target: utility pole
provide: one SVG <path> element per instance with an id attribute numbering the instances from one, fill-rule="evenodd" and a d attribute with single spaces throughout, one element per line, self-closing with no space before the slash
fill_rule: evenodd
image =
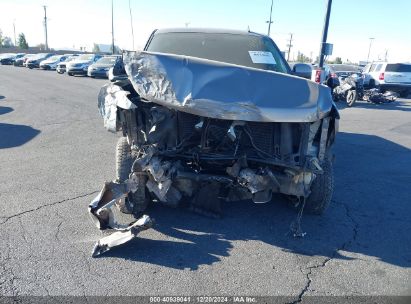
<path id="1" fill-rule="evenodd" d="M 115 52 L 114 37 L 114 24 L 113 9 L 113 0 L 111 1 L 112 3 L 111 2 L 112 6 L 112 54 L 116 53 Z"/>
<path id="2" fill-rule="evenodd" d="M 292 46 L 293 37 L 293 33 L 290 33 L 290 37 L 289 42 L 287 45 L 288 49 L 287 60 L 288 62 L 290 58 L 290 52 L 293 45 Z"/>
<path id="3" fill-rule="evenodd" d="M 369 38 L 370 41 L 368 54 L 367 59 L 367 64 L 369 61 L 370 54 L 372 43 L 375 38 Z"/>
<path id="4" fill-rule="evenodd" d="M 322 69 L 324 64 L 324 53 L 325 45 L 327 41 L 328 31 L 330 15 L 331 12 L 332 0 L 328 0 L 327 8 L 324 25 L 322 38 L 320 50 L 319 63 L 319 68 Z"/>
<path id="5" fill-rule="evenodd" d="M 129 9 L 130 13 L 131 27 L 132 36 L 133 50 L 133 52 L 135 48 L 134 47 L 134 37 L 133 22 L 132 15 L 131 4 L 131 0 L 129 0 Z"/>
<path id="6" fill-rule="evenodd" d="M 388 61 L 388 49 L 386 49 L 385 54 L 384 61 Z"/>
<path id="7" fill-rule="evenodd" d="M 267 20 L 266 23 L 268 23 L 268 36 L 270 36 L 271 28 L 271 24 L 273 23 L 272 18 L 273 2 L 273 0 L 271 2 L 270 18 L 268 22 Z"/>
<path id="8" fill-rule="evenodd" d="M 16 36 L 15 25 L 15 18 L 13 21 L 14 36 L 14 45 L 17 46 Z"/>
<path id="9" fill-rule="evenodd" d="M 48 50 L 48 44 L 47 27 L 47 16 L 46 7 L 45 5 L 43 6 L 44 10 L 44 20 L 45 36 L 45 50 Z"/>

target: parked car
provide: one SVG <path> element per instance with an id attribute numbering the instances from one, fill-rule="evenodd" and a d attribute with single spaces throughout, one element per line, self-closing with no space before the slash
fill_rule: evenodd
<path id="1" fill-rule="evenodd" d="M 382 93 L 388 91 L 393 91 L 399 93 L 401 97 L 407 97 L 411 92 L 411 63 L 380 62 L 373 62 L 364 67 L 364 85 L 371 88 L 375 87 L 379 88 Z"/>
<path id="2" fill-rule="evenodd" d="M 121 60 L 121 56 L 117 55 L 112 55 L 114 56 L 105 56 L 101 58 L 93 64 L 88 67 L 88 70 L 87 75 L 90 77 L 95 77 L 108 78 L 108 73 L 110 68 L 114 67 L 117 61 Z"/>
<path id="3" fill-rule="evenodd" d="M 362 71 L 362 68 L 358 66 L 354 65 L 346 64 L 329 64 L 328 67 L 329 71 L 327 72 L 329 73 L 331 77 L 336 77 L 340 79 L 338 80 L 343 80 L 349 76 L 356 74 L 361 75 Z"/>
<path id="4" fill-rule="evenodd" d="M 26 62 L 26 66 L 30 69 L 37 68 L 39 68 L 41 62 L 52 56 L 56 55 L 52 53 L 39 53 L 34 56 L 30 57 Z"/>
<path id="5" fill-rule="evenodd" d="M 69 62 L 73 61 L 80 55 L 76 54 L 72 54 L 67 56 L 66 60 L 57 64 L 56 69 L 57 73 L 62 74 L 64 74 L 66 71 L 66 66 L 68 63 Z"/>
<path id="6" fill-rule="evenodd" d="M 25 63 L 27 59 L 35 55 L 33 54 L 25 54 L 25 55 L 21 57 L 16 59 L 13 64 L 15 66 L 24 66 Z"/>
<path id="7" fill-rule="evenodd" d="M 50 70 L 56 70 L 58 63 L 63 62 L 69 57 L 66 55 L 54 55 L 45 60 L 41 61 L 39 67 L 41 68 L 39 69 Z"/>
<path id="8" fill-rule="evenodd" d="M 2 53 L 4 54 L 0 54 L 0 60 L 4 59 L 2 58 L 7 58 L 13 55 L 12 53 Z"/>
<path id="9" fill-rule="evenodd" d="M 213 216 L 220 213 L 219 199 L 230 201 L 250 199 L 256 203 L 270 202 L 273 193 L 280 193 L 294 198 L 298 209 L 321 215 L 330 204 L 333 191 L 332 149 L 338 128 L 339 115 L 328 88 L 303 78 L 295 77 L 273 40 L 268 36 L 250 32 L 208 29 L 188 29 L 154 30 L 143 52 L 128 52 L 122 55 L 128 79 L 108 84 L 101 89 L 98 100 L 99 107 L 106 128 L 111 132 L 122 131 L 116 149 L 116 177 L 114 182 L 108 182 L 89 206 L 89 210 L 98 228 L 122 230 L 98 241 L 92 255 L 98 255 L 133 238 L 141 230 L 151 226 L 148 216 L 141 216 L 152 199 L 169 206 L 178 207 L 184 196 L 194 211 Z M 110 208 L 116 204 L 122 212 L 134 214 L 138 221 L 124 229 L 116 225 Z M 297 66 L 294 73 L 301 72 Z"/>
<path id="10" fill-rule="evenodd" d="M 323 67 L 324 73 L 322 77 L 321 69 L 319 69 L 318 64 L 313 64 L 312 67 L 313 71 L 316 73 L 312 75 L 314 77 L 313 81 L 317 83 L 321 83 L 327 86 L 332 90 L 340 85 L 340 83 L 339 79 L 337 75 L 328 64 L 324 64 Z"/>
<path id="11" fill-rule="evenodd" d="M 84 54 L 79 56 L 74 60 L 69 62 L 68 62 L 66 66 L 66 71 L 69 76 L 78 75 L 87 75 L 88 67 L 104 56 L 97 54 Z"/>
<path id="12" fill-rule="evenodd" d="M 108 79 L 112 82 L 118 81 L 121 80 L 127 80 L 128 78 L 124 68 L 124 65 L 122 57 L 115 63 L 115 65 L 109 69 L 108 74 Z"/>
<path id="13" fill-rule="evenodd" d="M 20 53 L 16 54 L 12 53 L 1 57 L 0 59 L 0 63 L 3 65 L 13 65 L 16 59 L 18 59 L 24 56 L 26 54 L 22 53 Z"/>

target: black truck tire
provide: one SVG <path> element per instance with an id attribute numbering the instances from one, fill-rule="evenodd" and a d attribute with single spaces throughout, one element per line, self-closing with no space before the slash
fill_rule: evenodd
<path id="1" fill-rule="evenodd" d="M 355 103 L 357 99 L 357 94 L 356 90 L 350 90 L 347 92 L 346 101 L 348 107 L 352 107 Z"/>
<path id="2" fill-rule="evenodd" d="M 127 198 L 120 200 L 117 204 L 117 206 L 121 212 L 128 214 L 132 213 L 136 217 L 140 217 L 147 207 L 149 202 L 149 197 L 146 189 L 146 185 L 147 177 L 143 175 L 138 175 L 137 178 L 138 187 L 135 193 L 130 192 Z M 133 162 L 130 145 L 129 145 L 126 137 L 122 137 L 117 141 L 116 154 L 116 180 L 119 182 L 123 182 L 128 179 L 131 172 L 131 169 Z"/>
<path id="3" fill-rule="evenodd" d="M 333 165 L 332 162 L 331 157 L 327 157 L 321 164 L 323 170 L 323 174 L 318 174 L 313 182 L 311 186 L 311 193 L 306 200 L 305 211 L 308 213 L 316 215 L 322 215 L 326 210 L 329 206 L 332 198 L 334 185 Z"/>

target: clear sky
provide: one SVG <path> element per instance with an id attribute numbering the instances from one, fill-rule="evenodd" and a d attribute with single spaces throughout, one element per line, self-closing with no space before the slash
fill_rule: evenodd
<path id="1" fill-rule="evenodd" d="M 337 56 L 354 61 L 367 60 L 370 37 L 374 38 L 370 59 L 384 58 L 384 54 L 388 50 L 388 59 L 395 61 L 411 61 L 411 0 L 333 0 L 328 42 L 335 44 L 333 57 Z M 13 40 L 13 20 L 15 23 L 16 33 L 24 32 L 30 46 L 44 43 L 43 5 L 47 5 L 49 46 L 55 48 L 84 46 L 90 49 L 94 43 L 111 44 L 111 0 L 0 0 L 0 28 L 5 36 L 10 36 Z M 168 27 L 185 27 L 187 22 L 189 27 L 214 27 L 245 30 L 249 27 L 252 31 L 266 33 L 271 0 L 131 0 L 136 49 L 142 48 L 153 29 Z M 281 49 L 285 51 L 289 33 L 293 33 L 293 47 L 291 51 L 291 59 L 299 51 L 310 57 L 318 54 L 325 14 L 326 0 L 274 0 L 273 21 L 271 36 Z M 129 10 L 129 0 L 114 0 L 114 23 L 115 43 L 124 49 L 132 49 L 132 41 Z"/>

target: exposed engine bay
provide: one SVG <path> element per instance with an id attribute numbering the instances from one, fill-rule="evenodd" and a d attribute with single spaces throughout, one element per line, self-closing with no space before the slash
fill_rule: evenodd
<path id="1" fill-rule="evenodd" d="M 225 113 L 227 102 L 218 100 L 218 94 L 212 92 L 213 100 L 201 99 L 209 106 L 220 104 L 222 113 L 218 114 L 218 106 L 210 110 L 208 116 L 206 107 L 202 106 L 197 115 L 195 95 L 191 90 L 189 94 L 192 102 L 178 103 L 179 90 L 185 79 L 180 77 L 191 68 L 187 60 L 191 60 L 195 69 L 202 68 L 207 74 L 211 68 L 215 75 L 225 69 L 244 71 L 269 77 L 270 74 L 287 82 L 309 81 L 286 75 L 218 63 L 221 67 L 215 67 L 216 63 L 171 56 L 131 53 L 127 67 L 130 80 L 109 84 L 102 88 L 99 97 L 99 106 L 106 128 L 113 132 L 121 132 L 129 155 L 127 178 L 106 183 L 102 191 L 89 207 L 90 212 L 100 230 L 109 229 L 118 230 L 117 235 L 108 240 L 101 239 L 92 253 L 97 255 L 136 236 L 138 232 L 152 226 L 151 218 L 143 215 L 148 201 L 155 201 L 175 208 L 184 201 L 188 201 L 192 210 L 206 215 L 218 217 L 221 211 L 220 200 L 230 201 L 251 200 L 256 203 L 265 203 L 271 201 L 273 192 L 300 198 L 309 198 L 311 185 L 323 172 L 322 164 L 327 158 L 338 128 L 338 113 L 333 106 L 330 93 L 328 110 L 318 115 L 307 115 L 296 121 L 277 121 L 264 114 L 259 122 L 252 114 L 248 120 L 239 120 L 234 118 L 245 116 L 246 112 L 240 113 L 247 102 L 241 101 L 241 106 L 237 108 L 235 102 L 230 105 L 230 113 Z M 131 213 L 140 220 L 127 226 L 118 225 L 110 208 L 119 203 L 126 213 Z M 308 94 L 315 92 L 313 88 L 316 84 L 310 82 L 307 86 Z M 170 64 L 178 77 L 173 79 L 169 70 Z M 272 88 L 272 100 L 276 99 L 276 88 Z M 317 92 L 317 98 L 328 99 Z M 152 59 L 161 59 L 154 65 Z M 180 61 L 184 63 L 181 68 L 177 66 Z M 191 77 L 191 81 L 195 82 L 195 77 Z M 150 62 L 148 72 L 148 58 Z"/>

